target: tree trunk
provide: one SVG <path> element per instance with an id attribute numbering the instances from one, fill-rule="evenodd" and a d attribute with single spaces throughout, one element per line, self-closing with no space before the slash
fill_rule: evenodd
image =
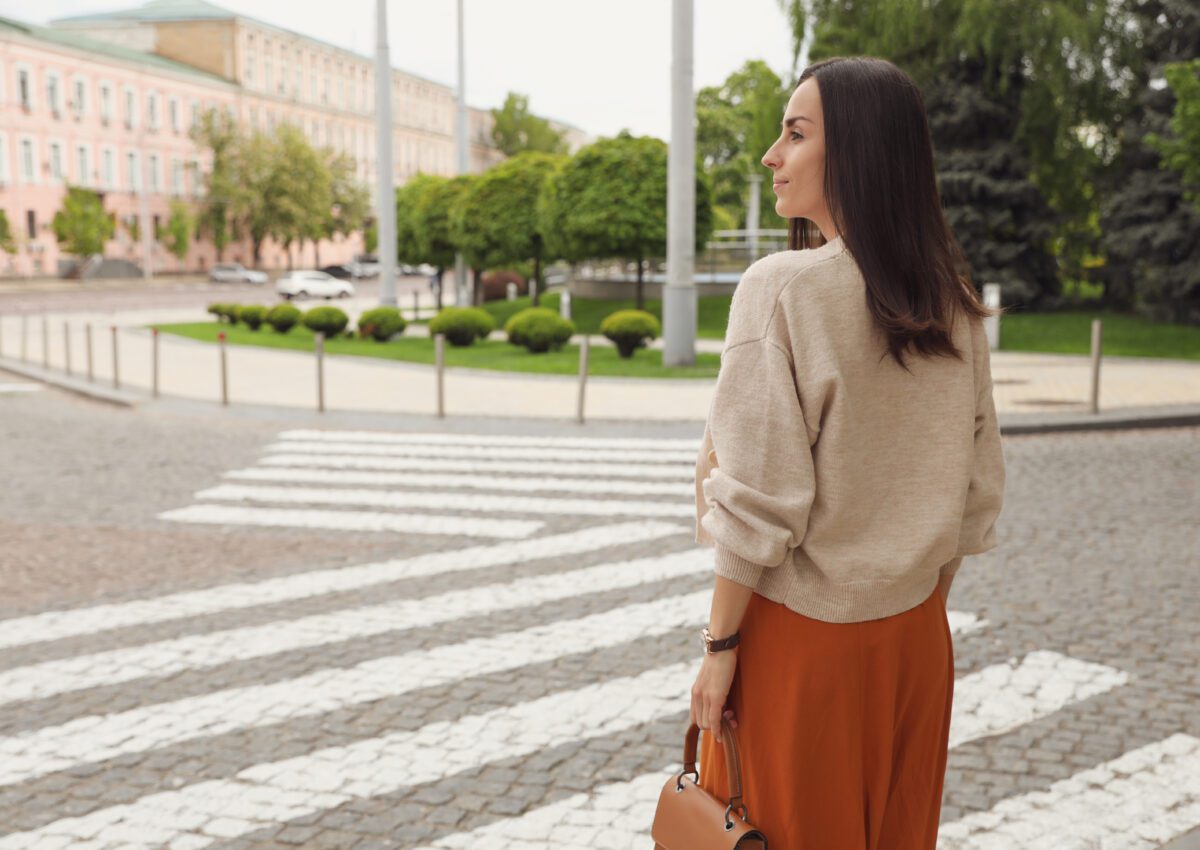
<path id="1" fill-rule="evenodd" d="M 636 309 L 640 310 L 644 310 L 643 274 L 643 258 L 639 255 L 637 263 L 636 303 Z"/>
<path id="2" fill-rule="evenodd" d="M 442 311 L 443 305 L 442 295 L 443 285 L 443 280 L 444 268 L 438 265 L 435 276 L 436 283 L 435 292 L 435 305 L 438 312 Z"/>
<path id="3" fill-rule="evenodd" d="M 322 264 L 320 259 L 319 246 L 319 239 L 313 239 L 315 268 L 320 268 Z"/>
<path id="4" fill-rule="evenodd" d="M 253 260 L 253 265 L 256 270 L 261 266 L 261 250 L 262 238 L 252 238 Z"/>
<path id="5" fill-rule="evenodd" d="M 481 306 L 484 302 L 481 270 L 475 267 L 471 268 L 473 292 L 472 302 L 474 306 Z"/>
<path id="6" fill-rule="evenodd" d="M 534 271 L 529 288 L 531 292 L 531 300 L 532 306 L 539 306 L 539 302 L 542 286 L 541 260 L 540 253 L 534 256 Z"/>

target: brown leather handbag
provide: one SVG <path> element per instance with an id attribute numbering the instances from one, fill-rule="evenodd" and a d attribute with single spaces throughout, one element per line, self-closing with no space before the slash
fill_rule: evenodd
<path id="1" fill-rule="evenodd" d="M 691 722 L 685 736 L 683 772 L 669 778 L 661 791 L 651 830 L 656 850 L 767 850 L 767 837 L 749 822 L 747 808 L 742 800 L 742 786 L 740 764 L 735 734 L 727 718 L 721 717 L 722 733 L 731 795 L 727 805 L 700 787 L 696 761 L 699 727 Z M 742 812 L 738 818 L 730 816 L 736 808 Z M 693 774 L 696 779 L 684 781 L 686 774 Z"/>

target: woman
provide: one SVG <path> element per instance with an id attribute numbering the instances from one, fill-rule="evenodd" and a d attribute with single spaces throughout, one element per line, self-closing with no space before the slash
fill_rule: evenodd
<path id="1" fill-rule="evenodd" d="M 697 542 L 714 546 L 716 580 L 706 640 L 738 639 L 732 648 L 707 650 L 691 695 L 691 718 L 701 729 L 700 786 L 723 800 L 728 794 L 719 720 L 723 711 L 738 731 L 747 819 L 765 833 L 772 850 L 933 850 L 938 829 L 953 693 L 953 648 L 944 604 L 962 557 L 994 548 L 1006 473 L 992 395 L 989 349 L 981 318 L 992 313 L 980 303 L 941 210 L 924 101 L 912 79 L 886 60 L 838 57 L 809 66 L 788 101 L 778 138 L 761 160 L 774 174 L 777 213 L 789 220 L 789 248 L 756 261 L 745 273 L 733 297 L 722 362 L 696 467 Z"/>

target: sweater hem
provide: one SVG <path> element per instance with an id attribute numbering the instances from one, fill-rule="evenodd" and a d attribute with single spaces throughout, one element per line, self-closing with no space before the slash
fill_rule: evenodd
<path id="1" fill-rule="evenodd" d="M 816 572 L 801 574 L 792 569 L 766 569 L 754 590 L 769 600 L 785 605 L 794 612 L 813 619 L 834 623 L 848 623 L 879 619 L 902 613 L 922 604 L 937 590 L 940 573 L 935 569 L 905 576 L 897 580 L 860 581 L 839 584 Z"/>

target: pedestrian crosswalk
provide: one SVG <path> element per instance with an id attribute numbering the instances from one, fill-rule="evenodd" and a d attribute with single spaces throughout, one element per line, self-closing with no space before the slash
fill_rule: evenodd
<path id="1" fill-rule="evenodd" d="M 712 551 L 692 543 L 694 439 L 546 437 L 289 430 L 267 446 L 259 462 L 195 493 L 195 503 L 162 511 L 162 521 L 246 530 L 265 527 L 444 536 L 435 552 L 0 620 L 0 646 L 14 659 L 0 665 L 0 850 L 231 847 L 271 835 L 282 824 L 388 809 L 405 794 L 452 787 L 471 797 L 471 778 L 499 765 L 518 773 L 524 760 L 577 747 L 605 748 L 614 738 L 654 754 L 619 781 L 599 781 L 531 801 L 485 807 L 445 804 L 461 818 L 431 818 L 413 833 L 398 828 L 386 846 L 428 850 L 645 849 L 659 789 L 678 764 L 659 759 L 661 745 L 679 746 L 698 663 L 692 633 L 708 619 Z M 1176 733 L 1029 793 L 1011 794 L 941 826 L 941 850 L 976 848 L 1154 848 L 1200 825 L 1200 739 Z M 1084 702 L 1121 693 L 1132 676 L 1116 666 L 1040 648 L 962 673 L 956 680 L 950 747 L 1013 734 Z M 82 782 L 107 769 L 123 787 L 61 808 L 5 803 Z M 254 744 L 236 758 L 224 756 L 193 776 L 163 773 L 160 764 L 227 748 L 231 738 Z M 980 640 L 1005 627 L 969 611 L 950 610 L 947 615 L 955 641 Z M 233 673 L 256 663 L 279 668 L 263 680 Z M 432 692 L 447 695 L 436 711 L 407 701 Z M 615 652 L 639 661 L 628 672 L 607 661 Z M 40 721 L 22 706 L 61 706 Z M 309 723 L 309 737 L 296 742 L 287 730 Z M 177 677 L 189 677 L 179 693 L 165 696 Z M 112 704 L 88 695 L 124 695 Z"/>

